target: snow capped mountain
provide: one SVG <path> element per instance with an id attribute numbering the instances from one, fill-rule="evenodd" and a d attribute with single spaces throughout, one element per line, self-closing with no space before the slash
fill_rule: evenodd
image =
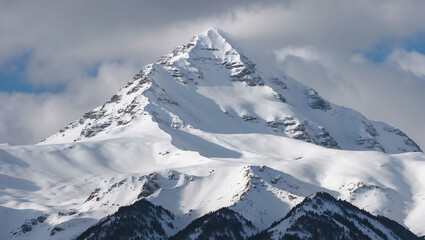
<path id="1" fill-rule="evenodd" d="M 79 119 L 37 145 L 23 146 L 0 145 L 0 239 L 95 239 L 104 236 L 122 236 L 125 231 L 127 238 L 151 238 L 164 239 L 173 236 L 177 239 L 222 235 L 246 238 L 264 230 L 268 233 L 288 233 L 279 224 L 271 227 L 274 222 L 301 221 L 300 214 L 310 209 L 322 223 L 353 231 L 371 230 L 370 239 L 382 234 L 398 236 L 399 224 L 386 225 L 384 219 L 372 215 L 381 215 L 397 222 L 419 236 L 425 235 L 425 155 L 417 145 L 401 131 L 383 123 L 369 120 L 356 111 L 332 104 L 321 97 L 314 91 L 266 64 L 249 59 L 225 34 L 215 29 L 210 29 L 160 59 L 157 63 L 146 66 L 105 104 L 85 114 Z M 357 217 L 376 223 L 375 227 L 357 225 L 353 228 L 340 222 L 322 222 L 329 218 L 328 211 L 339 214 L 349 222 L 360 221 Z M 229 220 L 227 228 L 220 232 L 213 223 Z M 351 205 L 341 204 L 331 197 L 346 201 L 363 210 L 353 210 Z M 312 207 L 319 199 L 326 203 L 317 210 Z M 347 211 L 355 211 L 356 217 L 347 216 Z M 310 197 L 318 192 L 327 192 L 333 197 L 321 194 Z M 311 234 L 294 229 L 292 233 Z M 298 205 L 299 216 L 293 208 Z"/>
<path id="2" fill-rule="evenodd" d="M 87 113 L 79 120 L 71 123 L 54 135 L 43 141 L 44 144 L 59 143 L 67 143 L 77 141 L 107 139 L 117 137 L 135 136 L 147 133 L 146 122 L 155 121 L 161 129 L 172 136 L 182 134 L 196 135 L 192 130 L 198 130 L 215 133 L 258 133 L 279 135 L 301 140 L 330 148 L 350 150 L 372 150 L 390 153 L 417 152 L 422 150 L 412 140 L 401 131 L 381 122 L 370 121 L 356 111 L 335 105 L 325 100 L 314 90 L 305 86 L 266 64 L 251 61 L 225 35 L 215 28 L 194 37 L 188 44 L 178 47 L 170 54 L 162 57 L 157 63 L 146 66 L 123 88 L 118 92 L 105 104 Z"/>

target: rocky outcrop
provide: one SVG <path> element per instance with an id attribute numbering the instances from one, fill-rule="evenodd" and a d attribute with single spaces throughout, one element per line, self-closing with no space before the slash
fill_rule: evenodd
<path id="1" fill-rule="evenodd" d="M 305 91 L 308 101 L 307 101 L 309 106 L 313 109 L 318 109 L 324 111 L 330 110 L 331 108 L 329 102 L 322 98 L 314 89 L 310 89 L 310 90 Z"/>
<path id="2" fill-rule="evenodd" d="M 267 122 L 267 125 L 277 132 L 283 132 L 292 138 L 308 142 L 311 142 L 324 147 L 331 148 L 339 149 L 340 147 L 336 141 L 329 133 L 324 127 L 317 125 L 306 120 L 302 122 L 292 117 L 286 117 L 283 119 L 279 119 L 272 121 Z"/>

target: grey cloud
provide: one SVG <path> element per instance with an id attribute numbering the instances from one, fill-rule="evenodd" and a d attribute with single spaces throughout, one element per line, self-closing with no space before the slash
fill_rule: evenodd
<path id="1" fill-rule="evenodd" d="M 128 64 L 106 63 L 100 66 L 98 76 L 94 77 L 87 77 L 77 82 L 70 83 L 66 92 L 55 94 L 46 93 L 40 94 L 16 93 L 0 93 L 0 142 L 7 142 L 13 144 L 23 144 L 36 143 L 47 136 L 56 132 L 67 123 L 80 117 L 83 113 L 108 100 L 112 94 L 125 84 L 138 67 Z"/>
<path id="2" fill-rule="evenodd" d="M 305 84 L 315 88 L 323 96 L 335 103 L 358 110 L 369 118 L 378 121 L 383 121 L 401 129 L 416 141 L 421 146 L 425 146 L 425 139 L 424 135 L 425 127 L 422 119 L 425 119 L 425 111 L 422 110 L 425 103 L 425 97 L 423 93 L 425 89 L 424 81 L 416 76 L 394 67 L 386 62 L 381 64 L 376 64 L 368 62 L 365 63 L 353 64 L 351 59 L 341 58 L 335 55 L 327 58 L 332 60 L 325 61 L 325 63 L 316 61 L 312 62 L 303 61 L 297 57 L 289 57 L 281 65 L 282 70 Z"/>
<path id="3" fill-rule="evenodd" d="M 402 70 L 413 73 L 417 76 L 422 78 L 425 77 L 425 55 L 422 54 L 415 51 L 409 52 L 405 50 L 401 49 L 396 49 L 388 56 L 387 60 L 388 62 L 392 62 L 399 66 Z"/>
<path id="4" fill-rule="evenodd" d="M 131 1 L 56 1 L 42 0 L 37 2 L 31 1 L 1 1 L 0 6 L 0 33 L 1 37 L 0 52 L 0 63 L 13 57 L 17 57 L 25 51 L 30 51 L 29 68 L 27 74 L 31 76 L 29 80 L 36 84 L 51 84 L 70 81 L 84 73 L 84 66 L 92 65 L 105 60 L 132 60 L 146 63 L 157 57 L 158 53 L 165 53 L 164 49 L 170 48 L 188 38 L 187 34 L 176 34 L 175 28 L 179 28 L 178 23 L 200 21 L 207 18 L 213 18 L 230 13 L 235 7 L 250 6 L 253 1 Z"/>

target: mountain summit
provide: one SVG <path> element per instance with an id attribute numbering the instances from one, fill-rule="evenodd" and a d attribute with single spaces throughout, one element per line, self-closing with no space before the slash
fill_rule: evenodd
<path id="1" fill-rule="evenodd" d="M 188 44 L 175 48 L 171 53 L 160 58 L 156 63 L 145 66 L 130 82 L 103 105 L 87 113 L 80 119 L 67 125 L 56 134 L 44 140 L 43 144 L 60 143 L 142 135 L 147 133 L 147 126 L 152 120 L 160 129 L 173 137 L 183 135 L 198 135 L 195 131 L 226 134 L 260 133 L 284 136 L 330 148 L 349 150 L 371 150 L 389 153 L 417 152 L 422 150 L 403 132 L 384 123 L 369 120 L 356 111 L 330 103 L 319 95 L 316 91 L 296 81 L 278 70 L 253 61 L 246 56 L 219 30 L 212 28 L 192 38 Z"/>

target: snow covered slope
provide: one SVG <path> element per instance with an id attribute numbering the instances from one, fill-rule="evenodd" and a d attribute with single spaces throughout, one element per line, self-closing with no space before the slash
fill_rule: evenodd
<path id="1" fill-rule="evenodd" d="M 106 217 L 114 215 L 123 206 L 128 206 L 145 200 L 172 213 L 173 219 L 164 211 L 160 214 L 165 222 L 173 223 L 173 228 L 162 227 L 168 236 L 174 235 L 205 214 L 227 207 L 251 223 L 259 231 L 266 229 L 274 222 L 280 220 L 295 206 L 313 193 L 326 192 L 337 198 L 343 199 L 375 215 L 383 215 L 407 227 L 417 235 L 425 235 L 425 154 L 403 133 L 385 124 L 367 120 L 360 113 L 329 103 L 312 90 L 265 64 L 252 62 L 219 31 L 212 29 L 193 38 L 190 43 L 177 49 L 154 64 L 146 67 L 104 105 L 95 109 L 38 145 L 24 146 L 0 145 L 0 239 L 73 239 L 79 236 Z"/>
<path id="2" fill-rule="evenodd" d="M 195 219 L 223 207 L 229 207 L 249 221 L 259 230 L 263 230 L 282 217 L 306 197 L 319 191 L 326 191 L 374 214 L 384 215 L 406 226 L 417 235 L 425 235 L 425 179 L 423 175 L 425 168 L 425 153 L 409 153 L 390 155 L 372 151 L 344 151 L 326 148 L 280 136 L 258 134 L 208 135 L 222 143 L 221 147 L 236 157 L 207 158 L 194 151 L 181 150 L 172 145 L 170 138 L 136 138 L 66 144 L 23 146 L 2 146 L 0 175 L 2 179 L 0 191 L 0 239 L 29 239 L 70 239 L 79 235 L 102 218 L 117 211 L 119 207 L 131 204 L 139 199 L 144 198 L 172 212 L 177 219 L 171 234 L 175 234 Z M 51 236 L 53 228 L 62 229 Z"/>
<path id="3" fill-rule="evenodd" d="M 211 29 L 196 36 L 187 44 L 176 48 L 172 53 L 161 58 L 157 63 L 146 66 L 130 82 L 103 105 L 87 113 L 80 119 L 69 124 L 58 133 L 44 140 L 43 144 L 64 143 L 86 140 L 95 140 L 143 135 L 147 130 L 147 122 L 152 120 L 158 123 L 160 128 L 172 136 L 195 129 L 213 133 L 258 133 L 279 135 L 301 140 L 330 148 L 353 150 L 375 150 L 389 153 L 416 152 L 422 150 L 412 140 L 401 131 L 381 122 L 370 121 L 358 112 L 331 103 L 320 97 L 316 91 L 303 85 L 268 64 L 249 60 L 236 45 L 217 29 Z"/>

